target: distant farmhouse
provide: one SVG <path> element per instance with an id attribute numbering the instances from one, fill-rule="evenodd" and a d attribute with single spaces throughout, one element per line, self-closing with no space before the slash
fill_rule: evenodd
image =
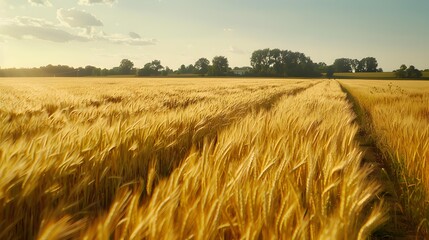
<path id="1" fill-rule="evenodd" d="M 238 68 L 240 67 L 235 67 L 232 71 L 235 75 L 239 75 L 242 76 L 246 75 L 250 73 L 252 69 L 251 67 L 244 67 Z"/>

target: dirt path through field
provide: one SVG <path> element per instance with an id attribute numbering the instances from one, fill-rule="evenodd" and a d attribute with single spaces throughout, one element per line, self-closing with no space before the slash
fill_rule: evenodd
<path id="1" fill-rule="evenodd" d="M 372 165 L 374 169 L 372 176 L 380 182 L 384 190 L 381 196 L 379 196 L 384 202 L 388 209 L 389 220 L 383 227 L 374 233 L 373 239 L 416 239 L 415 232 L 416 227 L 412 223 L 402 212 L 403 208 L 399 199 L 400 191 L 399 183 L 395 179 L 395 175 L 389 163 L 389 160 L 384 157 L 380 150 L 376 145 L 373 137 L 370 131 L 371 127 L 371 123 L 365 112 L 358 104 L 352 95 L 340 84 L 342 89 L 347 95 L 348 100 L 353 106 L 354 111 L 357 116 L 356 120 L 360 128 L 356 139 L 360 144 L 360 146 L 364 152 L 363 163 Z"/>

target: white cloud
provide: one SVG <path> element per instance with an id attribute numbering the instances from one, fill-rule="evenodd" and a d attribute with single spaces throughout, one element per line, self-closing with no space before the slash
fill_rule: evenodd
<path id="1" fill-rule="evenodd" d="M 231 28 L 224 28 L 223 31 L 228 32 L 232 32 L 235 30 Z"/>
<path id="2" fill-rule="evenodd" d="M 103 40 L 113 43 L 119 44 L 123 44 L 137 46 L 141 46 L 154 45 L 158 42 L 157 41 L 156 39 L 145 39 L 141 38 L 139 34 L 132 32 L 127 36 L 128 35 L 116 34 L 107 34 L 103 32 L 102 33 L 97 35 L 97 38 Z"/>
<path id="3" fill-rule="evenodd" d="M 57 17 L 60 22 L 65 24 L 71 27 L 78 28 L 89 28 L 99 26 L 103 26 L 103 25 L 102 21 L 98 19 L 93 15 L 84 11 L 78 10 L 74 8 L 68 9 L 62 9 L 62 8 L 57 10 Z"/>
<path id="4" fill-rule="evenodd" d="M 235 54 L 244 54 L 246 53 L 242 50 L 236 47 L 232 46 L 231 45 L 228 51 Z"/>
<path id="5" fill-rule="evenodd" d="M 56 42 L 85 41 L 103 41 L 115 44 L 122 44 L 136 46 L 156 45 L 157 41 L 156 39 L 147 39 L 143 38 L 137 33 L 131 31 L 128 35 L 122 34 L 108 34 L 99 29 L 95 29 L 94 26 L 102 26 L 102 22 L 89 13 L 72 9 L 66 10 L 60 9 L 58 12 L 58 18 L 61 23 L 53 23 L 42 19 L 26 17 L 17 17 L 13 19 L 0 19 L 0 36 L 17 39 L 38 39 Z M 71 27 L 64 26 L 65 24 Z"/>
<path id="6" fill-rule="evenodd" d="M 49 6 L 48 7 L 52 6 L 52 5 L 49 0 L 29 0 L 27 1 L 33 5 Z"/>
<path id="7" fill-rule="evenodd" d="M 88 41 L 88 39 L 84 37 L 65 31 L 61 29 L 56 25 L 52 23 L 45 20 L 41 19 L 26 17 L 17 17 L 14 19 L 2 19 L 0 26 L 0 35 L 11 37 L 17 39 L 38 39 L 56 42 L 83 41 Z"/>
<path id="8" fill-rule="evenodd" d="M 79 0 L 78 4 L 82 5 L 86 5 L 101 4 L 105 4 L 112 5 L 118 1 L 116 0 Z"/>

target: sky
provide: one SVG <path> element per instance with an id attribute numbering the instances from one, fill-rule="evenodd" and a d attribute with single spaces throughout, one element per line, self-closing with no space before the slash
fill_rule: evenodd
<path id="1" fill-rule="evenodd" d="M 157 59 L 164 66 L 176 69 L 182 64 L 188 65 L 203 57 L 211 59 L 215 56 L 226 56 L 231 66 L 249 66 L 251 53 L 256 49 L 275 48 L 303 52 L 314 61 L 332 64 L 335 59 L 343 57 L 361 59 L 369 56 L 377 58 L 380 67 L 387 71 L 397 69 L 401 64 L 412 65 L 419 69 L 429 69 L 429 0 L 222 0 L 0 0 L 0 67 L 37 67 L 51 64 L 77 67 L 89 65 L 105 68 L 111 68 L 118 65 L 123 58 L 131 60 L 138 67 L 143 67 L 145 63 Z"/>

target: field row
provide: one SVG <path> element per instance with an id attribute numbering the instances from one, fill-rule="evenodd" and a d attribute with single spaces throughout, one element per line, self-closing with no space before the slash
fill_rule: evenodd
<path id="1" fill-rule="evenodd" d="M 396 190 L 393 194 L 398 196 L 401 206 L 393 210 L 405 215 L 409 223 L 409 229 L 401 229 L 426 238 L 429 236 L 429 196 L 429 167 L 427 163 L 429 156 L 429 83 L 418 81 L 396 81 L 392 82 L 386 81 L 343 81 L 342 83 L 351 94 L 361 109 L 361 114 L 364 120 L 366 131 L 370 133 L 376 146 L 383 153 L 385 163 L 392 171 L 390 178 L 394 181 Z"/>

